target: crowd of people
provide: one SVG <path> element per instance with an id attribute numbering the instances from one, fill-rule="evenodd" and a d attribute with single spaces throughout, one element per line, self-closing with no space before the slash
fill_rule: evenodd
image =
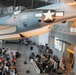
<path id="1" fill-rule="evenodd" d="M 16 58 L 18 58 L 19 57 L 21 53 L 15 50 L 10 50 L 10 48 L 0 48 L 0 75 L 18 75 L 16 67 Z"/>
<path id="2" fill-rule="evenodd" d="M 35 53 L 30 53 L 30 55 L 29 58 L 30 60 L 33 59 L 37 65 L 40 70 L 40 73 L 46 72 L 45 73 L 48 73 L 52 71 L 54 71 L 59 68 L 59 59 L 55 55 L 53 55 L 53 52 L 48 47 L 43 48 L 43 46 L 41 46 L 41 48 L 39 47 L 40 50 L 39 50 L 39 53 L 36 53 L 36 54 Z M 42 48 L 45 49 L 45 50 L 42 50 Z M 46 50 L 46 51 L 45 51 Z"/>

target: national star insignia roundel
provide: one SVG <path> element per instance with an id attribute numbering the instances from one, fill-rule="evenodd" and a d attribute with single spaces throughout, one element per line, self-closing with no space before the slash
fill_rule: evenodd
<path id="1" fill-rule="evenodd" d="M 42 12 L 42 18 L 44 22 L 49 23 L 53 22 L 55 20 L 56 12 L 55 10 L 46 10 Z"/>

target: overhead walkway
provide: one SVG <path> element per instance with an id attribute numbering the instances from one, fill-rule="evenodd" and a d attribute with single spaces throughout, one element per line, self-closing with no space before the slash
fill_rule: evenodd
<path id="1" fill-rule="evenodd" d="M 76 45 L 76 33 L 70 31 L 70 25 L 69 27 L 66 25 L 67 26 L 63 25 L 63 27 L 60 23 L 60 25 L 57 25 L 53 26 L 50 33 L 51 33 L 51 36 L 60 38 L 64 43 Z M 61 28 L 60 29 L 60 27 L 61 27 Z M 63 28 L 64 28 L 64 29 L 63 30 Z M 64 36 L 65 36 L 65 37 L 64 38 Z"/>

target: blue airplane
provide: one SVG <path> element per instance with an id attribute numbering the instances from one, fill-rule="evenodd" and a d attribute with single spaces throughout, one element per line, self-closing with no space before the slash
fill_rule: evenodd
<path id="1" fill-rule="evenodd" d="M 35 9 L 26 9 L 25 7 L 19 6 L 14 8 L 13 6 L 0 8 L 0 39 L 18 39 L 22 37 L 28 38 L 34 36 L 35 36 L 48 32 L 52 27 L 54 25 L 60 22 L 65 22 L 67 20 L 75 19 L 76 17 L 76 0 L 62 0 L 62 2 L 60 2 L 53 4 L 45 6 Z"/>

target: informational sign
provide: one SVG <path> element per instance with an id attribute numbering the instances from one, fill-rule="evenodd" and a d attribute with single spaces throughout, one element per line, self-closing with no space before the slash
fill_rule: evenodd
<path id="1" fill-rule="evenodd" d="M 76 32 L 76 28 L 70 27 L 70 32 Z"/>
<path id="2" fill-rule="evenodd" d="M 63 50 L 62 49 L 62 45 L 63 45 L 62 41 L 60 41 L 60 39 L 56 37 L 55 36 L 54 43 L 54 48 L 55 48 L 59 51 Z"/>

